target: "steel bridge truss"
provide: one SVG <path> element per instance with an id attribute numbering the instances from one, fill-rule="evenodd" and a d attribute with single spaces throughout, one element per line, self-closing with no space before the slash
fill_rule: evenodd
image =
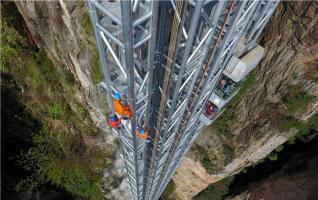
<path id="1" fill-rule="evenodd" d="M 150 1 L 144 0 L 124 1 L 112 0 L 104 1 L 88 0 L 88 6 L 100 56 L 103 79 L 99 85 L 105 92 L 110 112 L 115 114 L 112 102 L 112 94 L 119 91 L 128 102 L 133 115 L 130 120 L 122 120 L 122 126 L 112 130 L 118 135 L 122 149 L 122 156 L 125 161 L 127 174 L 132 195 L 132 199 L 141 200 L 158 199 L 174 173 L 180 162 L 191 146 L 194 140 L 204 127 L 199 118 L 227 63 L 233 55 L 240 56 L 247 52 L 256 45 L 256 41 L 259 37 L 277 5 L 279 1 L 214 1 L 208 0 L 196 1 L 192 0 L 186 1 Z M 149 128 L 150 144 L 135 135 L 137 126 Z"/>

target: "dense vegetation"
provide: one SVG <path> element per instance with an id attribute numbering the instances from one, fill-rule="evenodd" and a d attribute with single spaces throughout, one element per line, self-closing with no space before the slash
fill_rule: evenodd
<path id="1" fill-rule="evenodd" d="M 7 163 L 1 171 L 7 182 L 2 182 L 3 199 L 13 199 L 18 198 L 19 194 L 29 199 L 34 199 L 40 197 L 44 185 L 51 184 L 76 196 L 88 199 L 101 199 L 101 181 L 103 169 L 107 168 L 112 160 L 115 146 L 106 146 L 98 145 L 98 140 L 102 140 L 102 133 L 94 127 L 84 104 L 74 97 L 75 91 L 79 90 L 78 85 L 74 80 L 72 74 L 63 66 L 55 66 L 47 57 L 45 51 L 32 45 L 31 39 L 22 27 L 24 26 L 22 18 L 10 2 L 1 7 L 2 14 L 0 26 L 1 30 L 1 96 L 2 102 L 1 106 L 2 122 L 2 161 Z"/>

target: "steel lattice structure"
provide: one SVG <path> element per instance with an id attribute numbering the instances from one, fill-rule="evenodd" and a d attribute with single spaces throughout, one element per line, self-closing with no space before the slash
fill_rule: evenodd
<path id="1" fill-rule="evenodd" d="M 122 120 L 121 126 L 112 130 L 118 135 L 122 149 L 122 156 L 125 161 L 127 174 L 133 200 L 154 200 L 158 199 L 171 178 L 181 160 L 188 150 L 196 137 L 205 126 L 200 117 L 229 60 L 234 56 L 240 57 L 256 46 L 256 42 L 277 5 L 279 1 L 236 1 L 196 0 L 178 1 L 174 0 L 158 1 L 142 0 L 126 1 L 110 0 L 106 1 L 88 0 L 88 6 L 100 56 L 103 79 L 99 86 L 105 91 L 110 112 L 115 115 L 112 96 L 113 92 L 120 92 L 127 101 L 132 112 L 132 117 L 128 120 Z M 150 143 L 135 135 L 137 127 L 147 127 L 149 131 Z"/>

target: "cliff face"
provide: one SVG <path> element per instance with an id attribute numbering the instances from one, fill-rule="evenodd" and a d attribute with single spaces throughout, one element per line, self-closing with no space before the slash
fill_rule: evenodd
<path id="1" fill-rule="evenodd" d="M 190 199 L 210 184 L 228 176 L 235 174 L 266 156 L 281 144 L 304 133 L 303 127 L 318 110 L 318 90 L 317 75 L 318 51 L 317 2 L 281 2 L 271 19 L 260 42 L 267 50 L 265 57 L 253 73 L 242 86 L 243 91 L 239 92 L 240 98 L 233 99 L 224 113 L 215 124 L 207 128 L 197 139 L 191 150 L 180 165 L 173 179 L 177 195 L 182 199 Z"/>
<path id="2" fill-rule="evenodd" d="M 40 48 L 44 48 L 56 67 L 65 67 L 70 70 L 74 77 L 81 87 L 74 95 L 82 102 L 86 102 L 91 109 L 91 117 L 100 127 L 105 128 L 105 113 L 107 110 L 105 102 L 98 102 L 101 98 L 96 97 L 97 93 L 95 83 L 101 79 L 98 66 L 98 53 L 95 47 L 95 41 L 86 8 L 85 2 L 66 2 L 62 1 L 44 2 L 33 2 L 17 1 L 16 4 L 26 23 L 28 28 L 31 33 L 36 44 Z"/>
<path id="3" fill-rule="evenodd" d="M 109 130 L 106 124 L 107 108 L 106 99 L 104 95 L 100 95 L 97 91 L 96 84 L 102 79 L 99 69 L 99 58 L 93 33 L 85 1 L 64 1 L 52 1 L 48 2 L 42 1 L 16 1 L 15 3 L 19 11 L 22 15 L 35 43 L 39 48 L 43 48 L 49 57 L 53 61 L 54 66 L 57 70 L 64 69 L 70 71 L 78 87 L 73 88 L 73 92 L 72 97 L 85 106 L 95 126 L 103 130 L 103 138 L 98 138 L 94 141 L 97 145 L 108 146 L 116 145 L 115 137 Z M 128 199 L 129 192 L 127 183 L 124 177 L 123 164 L 118 158 L 119 154 L 116 154 L 116 158 L 111 168 L 105 169 L 103 178 L 104 182 L 103 187 L 104 197 L 107 199 Z"/>

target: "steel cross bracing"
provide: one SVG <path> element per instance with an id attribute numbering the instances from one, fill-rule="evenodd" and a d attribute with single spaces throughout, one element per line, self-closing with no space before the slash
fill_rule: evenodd
<path id="1" fill-rule="evenodd" d="M 113 130 L 118 135 L 122 149 L 122 155 L 125 161 L 126 166 L 126 170 L 133 199 L 141 199 L 142 194 L 144 163 L 143 157 L 145 142 L 137 137 L 136 138 L 135 132 L 137 124 L 143 124 L 147 122 L 150 106 L 149 101 L 151 94 L 151 87 L 153 72 L 153 61 L 155 42 L 157 9 L 158 1 L 135 1 L 131 3 L 130 1 L 96 1 L 92 0 L 88 2 L 90 17 L 93 26 L 101 61 L 101 70 L 103 73 L 103 81 L 100 85 L 106 92 L 106 96 L 110 111 L 114 114 L 114 108 L 112 102 L 112 92 L 120 92 L 129 103 L 130 108 L 133 114 L 131 120 L 122 121 L 122 125 L 119 129 Z"/>
<path id="2" fill-rule="evenodd" d="M 118 135 L 122 149 L 122 156 L 125 161 L 126 170 L 133 199 L 142 200 L 158 199 L 171 178 L 174 172 L 196 137 L 204 127 L 199 118 L 205 106 L 227 63 L 233 55 L 240 56 L 252 49 L 277 5 L 279 1 L 213 1 L 209 0 L 201 1 L 146 1 L 142 0 L 128 1 L 118 1 L 113 0 L 103 1 L 89 0 L 88 5 L 100 56 L 103 79 L 99 87 L 105 91 L 110 112 L 116 114 L 112 102 L 112 94 L 119 91 L 128 102 L 133 115 L 131 119 L 122 121 L 122 125 L 112 130 Z M 150 144 L 135 135 L 137 126 L 149 128 Z"/>
<path id="3" fill-rule="evenodd" d="M 214 55 L 215 62 L 210 67 L 212 71 L 206 76 L 206 81 L 202 86 L 201 93 L 197 91 L 197 99 L 194 101 L 196 105 L 192 105 L 192 110 L 186 112 L 191 113 L 187 124 L 184 129 L 179 130 L 181 137 L 173 142 L 179 143 L 179 145 L 174 145 L 176 148 L 168 153 L 171 158 L 168 169 L 169 170 L 164 173 L 165 179 L 161 184 L 158 194 L 160 195 L 165 187 L 168 183 L 181 159 L 189 149 L 192 143 L 203 126 L 199 121 L 199 117 L 206 103 L 208 98 L 211 94 L 216 83 L 225 65 L 233 54 L 243 54 L 249 48 L 254 45 L 256 40 L 278 4 L 278 1 L 264 2 L 252 2 L 238 2 L 236 9 L 236 13 L 233 11 L 232 17 L 236 20 L 230 23 L 232 27 L 230 28 L 227 37 L 229 38 L 224 37 L 224 41 L 223 45 L 219 45 L 217 48 L 221 49 L 217 55 Z M 246 46 L 246 50 L 240 53 L 237 47 L 237 45 L 240 40 L 244 40 Z M 256 15 L 263 20 L 251 23 L 250 17 L 252 16 L 256 19 Z M 246 39 L 249 33 L 250 38 Z"/>

